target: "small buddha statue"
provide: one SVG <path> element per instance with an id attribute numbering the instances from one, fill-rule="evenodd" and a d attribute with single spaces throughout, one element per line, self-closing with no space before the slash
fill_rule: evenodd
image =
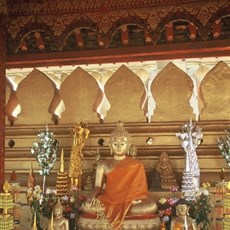
<path id="1" fill-rule="evenodd" d="M 96 175 L 95 188 L 83 203 L 81 206 L 83 213 L 92 212 L 96 213 L 100 212 L 104 212 L 106 218 L 112 227 L 107 229 L 112 229 L 116 230 L 120 229 L 123 221 L 126 215 L 133 216 L 139 215 L 152 214 L 157 211 L 157 206 L 155 201 L 149 198 L 146 176 L 143 163 L 140 161 L 131 157 L 127 156 L 131 145 L 129 132 L 123 127 L 123 122 L 118 122 L 117 126 L 110 136 L 110 147 L 113 157 L 110 159 L 100 160 L 97 166 Z M 102 205 L 97 205 L 99 201 Z"/>
<path id="2" fill-rule="evenodd" d="M 160 178 L 160 182 L 162 190 L 163 189 L 169 189 L 172 187 L 178 187 L 173 170 L 173 167 L 170 161 L 168 154 L 165 152 L 163 152 L 160 157 L 159 160 L 159 161 L 156 166 L 156 171 L 158 174 Z"/>
<path id="3" fill-rule="evenodd" d="M 180 199 L 175 205 L 176 209 L 176 216 L 172 218 L 170 228 L 170 230 L 196 230 L 195 220 L 190 217 L 189 214 L 189 210 L 190 206 L 189 205 L 184 199 Z"/>
<path id="4" fill-rule="evenodd" d="M 97 165 L 99 164 L 101 156 L 99 152 L 99 149 L 97 149 L 96 154 L 94 156 L 94 162 L 90 170 L 90 175 L 89 175 L 91 182 L 92 180 L 93 188 L 94 188 L 95 181 L 96 177 L 96 173 Z"/>
<path id="5" fill-rule="evenodd" d="M 132 144 L 130 147 L 129 154 L 131 157 L 136 158 L 137 154 L 137 147 L 136 146 Z"/>
<path id="6" fill-rule="evenodd" d="M 54 207 L 54 212 L 53 225 L 53 229 L 56 230 L 69 230 L 69 226 L 68 219 L 64 218 L 62 215 L 63 211 L 63 207 L 60 202 L 59 197 L 57 203 Z"/>

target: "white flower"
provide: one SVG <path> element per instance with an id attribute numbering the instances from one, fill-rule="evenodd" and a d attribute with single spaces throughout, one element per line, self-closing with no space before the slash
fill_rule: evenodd
<path id="1" fill-rule="evenodd" d="M 203 191 L 199 190 L 196 192 L 196 197 L 197 197 L 201 196 L 202 192 Z"/>
<path id="2" fill-rule="evenodd" d="M 36 185 L 34 188 L 34 190 L 38 192 L 42 190 L 41 189 L 40 185 Z"/>
<path id="3" fill-rule="evenodd" d="M 61 197 L 61 200 L 66 201 L 68 201 L 69 197 L 67 195 L 63 195 L 65 196 Z"/>
<path id="4" fill-rule="evenodd" d="M 207 196 L 209 195 L 209 191 L 206 189 L 204 189 L 203 194 Z"/>
<path id="5" fill-rule="evenodd" d="M 47 188 L 46 191 L 47 196 L 49 194 L 51 194 L 51 189 Z"/>

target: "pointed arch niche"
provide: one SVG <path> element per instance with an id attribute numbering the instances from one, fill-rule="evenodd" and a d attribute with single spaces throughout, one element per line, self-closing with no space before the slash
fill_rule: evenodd
<path id="1" fill-rule="evenodd" d="M 92 65 L 40 67 L 36 69 L 27 68 L 19 69 L 9 69 L 6 73 L 9 84 L 6 90 L 6 107 L 15 120 L 13 124 L 6 119 L 5 123 L 6 127 L 5 169 L 6 177 L 15 169 L 20 175 L 22 186 L 26 185 L 27 175 L 30 163 L 34 161 L 34 171 L 38 171 L 39 167 L 28 151 L 31 147 L 32 141 L 40 130 L 47 124 L 54 130 L 61 147 L 65 152 L 66 169 L 68 164 L 72 143 L 71 128 L 79 121 L 87 122 L 90 130 L 90 134 L 84 148 L 84 160 L 83 167 L 85 171 L 89 170 L 93 162 L 92 155 L 98 150 L 103 157 L 109 157 L 109 135 L 118 120 L 122 120 L 125 126 L 131 135 L 133 144 L 137 146 L 137 157 L 143 161 L 147 172 L 152 172 L 161 152 L 167 151 L 178 173 L 183 172 L 184 162 L 184 152 L 175 134 L 180 129 L 182 124 L 191 120 L 198 122 L 205 132 L 202 145 L 198 150 L 198 156 L 202 170 L 209 175 L 214 172 L 213 181 L 217 179 L 216 176 L 220 165 L 226 166 L 226 162 L 222 158 L 216 147 L 216 141 L 219 136 L 224 134 L 224 129 L 230 129 L 229 106 L 229 75 L 230 58 L 208 58 L 204 59 L 169 60 L 159 61 L 139 62 Z M 57 163 L 52 171 L 53 177 L 48 178 L 47 183 L 52 186 L 59 164 Z M 149 137 L 153 137 L 153 145 L 147 145 L 146 141 Z M 12 148 L 7 144 L 12 138 L 16 145 Z M 99 145 L 99 139 L 103 139 L 103 145 Z M 15 98 L 10 102 L 11 97 Z"/>

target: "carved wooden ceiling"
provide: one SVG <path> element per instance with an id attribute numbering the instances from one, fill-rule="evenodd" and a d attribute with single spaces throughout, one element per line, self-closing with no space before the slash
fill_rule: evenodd
<path id="1" fill-rule="evenodd" d="M 213 0 L 209 1 L 187 0 L 110 0 L 106 1 L 98 0 L 72 1 L 36 0 L 32 1 L 22 0 L 8 0 L 7 5 L 7 14 L 5 18 L 6 43 L 7 53 L 6 62 L 7 68 L 11 67 L 49 65 L 102 63 L 113 62 L 154 60 L 175 58 L 192 57 L 218 56 L 222 55 L 226 56 L 230 54 L 230 3 L 226 0 Z"/>

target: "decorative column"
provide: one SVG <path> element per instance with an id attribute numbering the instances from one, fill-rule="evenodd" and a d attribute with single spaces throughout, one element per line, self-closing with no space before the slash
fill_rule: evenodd
<path id="1" fill-rule="evenodd" d="M 6 52 L 5 47 L 4 28 L 4 15 L 6 12 L 6 5 L 5 1 L 0 1 L 1 5 L 0 10 L 0 191 L 2 191 L 2 189 L 4 181 L 4 174 L 5 168 L 4 161 L 5 157 L 4 153 L 5 145 L 5 87 L 6 83 L 5 70 Z"/>

